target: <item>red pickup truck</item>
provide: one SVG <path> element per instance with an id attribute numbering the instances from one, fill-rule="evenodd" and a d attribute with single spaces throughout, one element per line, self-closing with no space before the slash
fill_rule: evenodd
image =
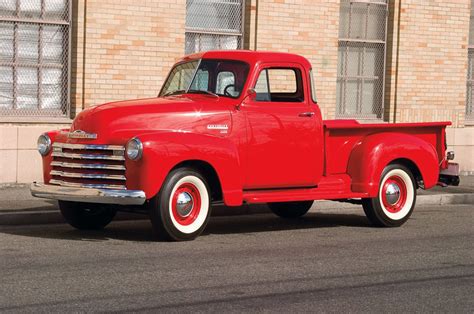
<path id="1" fill-rule="evenodd" d="M 311 65 L 305 58 L 294 54 L 244 51 L 212 51 L 185 56 L 171 70 L 158 97 L 109 103 L 84 110 L 77 116 L 68 130 L 54 131 L 43 134 L 38 138 L 38 149 L 43 159 L 44 183 L 33 183 L 30 190 L 34 196 L 59 200 L 59 207 L 67 222 L 78 229 L 99 229 L 105 227 L 113 218 L 118 209 L 149 213 L 155 235 L 171 240 L 187 240 L 196 238 L 204 229 L 209 219 L 212 204 L 238 206 L 244 203 L 266 203 L 275 214 L 286 219 L 304 215 L 310 208 L 314 200 L 336 200 L 361 203 L 368 218 L 373 225 L 390 227 L 401 226 L 414 210 L 417 188 L 429 189 L 436 185 L 455 185 L 459 184 L 458 165 L 447 161 L 454 158 L 454 153 L 446 153 L 445 129 L 449 122 L 361 124 L 354 120 L 323 120 L 317 103 Z"/>

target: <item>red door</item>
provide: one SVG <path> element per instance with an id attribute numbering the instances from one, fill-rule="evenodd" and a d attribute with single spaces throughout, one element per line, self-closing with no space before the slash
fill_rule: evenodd
<path id="1" fill-rule="evenodd" d="M 307 89 L 308 75 L 300 65 L 296 64 L 291 65 L 285 64 L 266 64 L 262 65 L 253 85 L 257 93 L 256 99 L 247 101 L 240 107 L 246 117 L 247 125 L 247 158 L 244 189 L 284 188 L 293 187 L 305 187 L 316 186 L 322 174 L 323 161 L 322 150 L 321 118 L 318 110 L 312 103 Z"/>

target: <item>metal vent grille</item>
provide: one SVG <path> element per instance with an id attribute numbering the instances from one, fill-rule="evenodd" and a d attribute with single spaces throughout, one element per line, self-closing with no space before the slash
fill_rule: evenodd
<path id="1" fill-rule="evenodd" d="M 39 117 L 66 117 L 69 112 L 68 96 L 69 86 L 69 67 L 70 7 L 69 0 L 0 0 L 0 116 L 21 117 L 30 116 Z"/>
<path id="2" fill-rule="evenodd" d="M 186 5 L 186 17 L 185 54 L 216 49 L 238 49 L 242 47 L 244 7 L 244 0 L 187 0 Z"/>
<path id="3" fill-rule="evenodd" d="M 341 0 L 340 11 L 337 85 L 337 105 L 336 118 L 377 119 L 381 119 L 383 114 L 386 36 L 388 8 L 387 0 Z"/>
<path id="4" fill-rule="evenodd" d="M 467 80 L 466 103 L 466 120 L 473 121 L 474 119 L 474 106 L 473 95 L 474 77 L 473 79 L 474 73 L 474 0 L 471 0 L 470 26 L 469 36 L 468 51 L 468 63 Z"/>
<path id="5" fill-rule="evenodd" d="M 473 47 L 468 49 L 468 67 L 467 86 L 467 90 L 466 111 L 466 119 L 469 120 L 474 120 L 474 115 L 473 96 L 473 92 L 474 80 L 473 76 L 474 72 L 474 45 Z"/>

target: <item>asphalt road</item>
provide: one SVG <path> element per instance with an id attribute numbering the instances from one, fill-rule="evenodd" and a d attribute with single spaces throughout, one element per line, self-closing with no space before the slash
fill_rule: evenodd
<path id="1" fill-rule="evenodd" d="M 290 222 L 265 214 L 246 216 L 212 218 L 204 235 L 194 241 L 182 243 L 160 243 L 151 241 L 150 225 L 147 221 L 115 222 L 102 232 L 78 232 L 65 225 L 43 225 L 0 228 L 0 312 L 126 311 L 169 312 L 339 312 L 405 312 L 474 312 L 474 206 L 470 205 L 418 207 L 410 220 L 403 227 L 394 229 L 370 228 L 360 209 L 328 210 L 308 214 L 305 218 Z"/>

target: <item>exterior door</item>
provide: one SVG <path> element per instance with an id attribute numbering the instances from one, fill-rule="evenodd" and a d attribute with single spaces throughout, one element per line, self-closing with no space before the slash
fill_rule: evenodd
<path id="1" fill-rule="evenodd" d="M 256 80 L 253 85 L 256 91 L 256 98 L 246 102 L 241 107 L 246 117 L 247 125 L 247 158 L 244 189 L 288 188 L 293 187 L 309 187 L 317 184 L 321 175 L 321 166 L 317 157 L 321 136 L 317 131 L 320 123 L 315 119 L 320 119 L 309 100 L 307 88 L 307 75 L 302 67 L 297 64 L 290 65 L 286 64 L 265 64 L 261 66 Z"/>

